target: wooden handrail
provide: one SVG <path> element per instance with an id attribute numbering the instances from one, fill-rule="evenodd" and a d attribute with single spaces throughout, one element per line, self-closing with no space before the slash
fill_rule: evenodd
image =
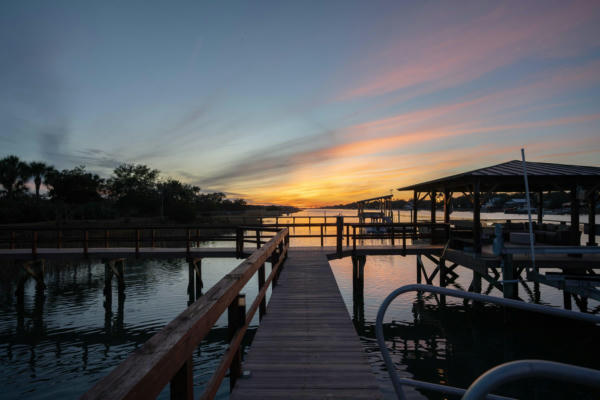
<path id="1" fill-rule="evenodd" d="M 280 245 L 287 243 L 286 236 L 290 233 L 285 227 L 267 243 L 251 255 L 217 283 L 201 297 L 143 345 L 81 397 L 84 399 L 132 399 L 155 398 L 171 380 L 188 360 L 202 340 L 209 332 L 220 316 L 238 295 L 248 281 Z M 235 335 L 230 348 L 234 352 L 233 346 L 237 344 L 238 348 L 241 341 Z M 246 329 L 251 318 L 250 312 L 243 328 L 238 333 Z M 267 284 L 260 291 L 261 295 L 266 293 Z M 254 303 L 251 308 L 252 316 L 257 308 Z M 272 271 L 268 281 L 272 280 L 274 276 Z M 281 264 L 275 266 L 275 273 Z M 285 257 L 279 257 L 281 262 Z"/>

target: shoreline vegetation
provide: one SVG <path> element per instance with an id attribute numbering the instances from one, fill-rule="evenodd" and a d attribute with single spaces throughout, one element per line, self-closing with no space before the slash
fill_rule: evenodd
<path id="1" fill-rule="evenodd" d="M 36 161 L 27 163 L 12 154 L 0 159 L 0 226 L 28 227 L 33 225 L 51 227 L 87 226 L 85 227 L 170 225 L 207 223 L 232 224 L 245 219 L 246 223 L 257 223 L 261 217 L 273 217 L 300 211 L 296 207 L 272 205 L 250 205 L 243 199 L 230 199 L 222 192 L 202 192 L 200 187 L 185 183 L 173 178 L 160 176 L 160 171 L 141 164 L 124 163 L 115 168 L 110 177 L 105 179 L 81 166 L 60 171 L 45 163 Z"/>

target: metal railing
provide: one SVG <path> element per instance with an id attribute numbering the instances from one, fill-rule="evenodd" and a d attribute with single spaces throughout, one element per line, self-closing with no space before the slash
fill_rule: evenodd
<path id="1" fill-rule="evenodd" d="M 526 378 L 545 378 L 556 379 L 571 383 L 595 387 L 600 388 L 600 371 L 562 363 L 540 360 L 519 360 L 502 364 L 491 369 L 486 372 L 474 381 L 463 396 L 461 400 L 478 400 L 484 398 L 491 391 L 505 383 Z"/>
<path id="2" fill-rule="evenodd" d="M 395 298 L 402 294 L 415 291 L 432 293 L 481 302 L 485 302 L 532 312 L 537 312 L 557 317 L 568 318 L 593 324 L 600 325 L 600 316 L 582 313 L 535 304 L 527 303 L 521 301 L 491 296 L 422 284 L 412 284 L 403 286 L 395 290 L 386 297 L 379 308 L 376 320 L 376 338 L 395 391 L 398 398 L 402 400 L 407 399 L 401 386 L 405 385 L 453 395 L 465 395 L 467 390 L 460 388 L 398 377 L 395 367 L 385 343 L 383 332 L 383 320 L 388 307 Z M 485 398 L 490 399 L 506 399 L 506 397 L 488 394 Z M 563 370 L 554 370 L 554 378 Z M 469 397 L 473 399 L 482 397 Z"/>

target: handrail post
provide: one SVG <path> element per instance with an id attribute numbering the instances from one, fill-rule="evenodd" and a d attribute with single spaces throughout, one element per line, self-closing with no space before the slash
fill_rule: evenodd
<path id="1" fill-rule="evenodd" d="M 394 232 L 395 230 L 393 224 L 391 227 L 390 225 L 391 231 L 391 245 L 394 246 L 395 246 L 395 232 Z"/>
<path id="2" fill-rule="evenodd" d="M 258 229 L 256 229 L 256 247 L 258 250 L 261 246 L 261 239 L 260 230 Z"/>
<path id="3" fill-rule="evenodd" d="M 170 384 L 170 400 L 176 400 L 182 399 L 189 400 L 193 400 L 193 366 L 192 357 L 190 356 L 183 365 L 173 377 Z"/>
<path id="4" fill-rule="evenodd" d="M 263 263 L 260 267 L 258 271 L 258 285 L 259 293 L 265 284 L 265 264 Z M 259 310 L 259 321 L 262 321 L 263 318 L 266 313 L 266 296 L 264 296 L 260 303 Z"/>
<path id="5" fill-rule="evenodd" d="M 107 228 L 105 231 L 104 243 L 105 241 L 104 246 L 105 248 L 109 248 L 109 231 Z"/>
<path id="6" fill-rule="evenodd" d="M 229 341 L 231 341 L 237 331 L 245 325 L 246 315 L 246 303 L 245 294 L 239 294 L 230 305 L 228 309 L 228 325 Z M 241 375 L 242 370 L 241 366 L 242 360 L 242 355 L 241 347 L 237 349 L 230 365 L 230 391 L 232 391 L 237 380 Z"/>
<path id="7" fill-rule="evenodd" d="M 356 251 L 356 226 L 353 226 L 353 251 Z"/>
<path id="8" fill-rule="evenodd" d="M 321 225 L 320 232 L 320 242 L 322 248 L 324 245 L 324 240 L 323 225 Z"/>
<path id="9" fill-rule="evenodd" d="M 11 231 L 10 236 L 10 249 L 15 249 L 15 240 L 16 236 L 14 231 Z"/>
<path id="10" fill-rule="evenodd" d="M 346 225 L 346 246 L 349 247 L 350 243 L 350 226 L 348 225 Z"/>
<path id="11" fill-rule="evenodd" d="M 340 257 L 342 256 L 343 234 L 343 216 L 339 216 L 336 218 L 337 236 L 336 246 L 337 250 L 337 256 Z"/>
<path id="12" fill-rule="evenodd" d="M 156 230 L 154 229 L 152 229 L 152 248 L 155 248 L 156 244 Z"/>
<path id="13" fill-rule="evenodd" d="M 59 229 L 57 232 L 57 247 L 58 249 L 62 248 L 62 230 Z"/>
<path id="14" fill-rule="evenodd" d="M 199 234 L 199 228 L 196 228 L 196 233 L 195 231 L 196 237 L 196 247 L 198 248 L 200 247 Z"/>
<path id="15" fill-rule="evenodd" d="M 403 251 L 405 254 L 406 250 L 406 226 L 403 226 L 402 229 L 402 243 Z"/>
<path id="16" fill-rule="evenodd" d="M 243 256 L 244 240 L 244 235 L 243 228 L 237 226 L 236 231 L 236 257 L 238 258 L 242 258 Z"/>

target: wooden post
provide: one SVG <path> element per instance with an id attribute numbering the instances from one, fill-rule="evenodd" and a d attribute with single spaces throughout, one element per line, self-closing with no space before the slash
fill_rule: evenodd
<path id="1" fill-rule="evenodd" d="M 481 253 L 481 232 L 480 211 L 481 207 L 480 202 L 480 181 L 476 180 L 473 186 L 473 233 L 474 253 Z"/>
<path id="2" fill-rule="evenodd" d="M 419 193 L 415 190 L 413 192 L 413 208 L 412 212 L 413 234 L 413 241 L 416 237 L 416 231 L 417 227 L 416 226 L 418 219 L 418 197 Z"/>
<path id="3" fill-rule="evenodd" d="M 193 260 L 193 264 L 195 272 L 195 298 L 197 299 L 202 296 L 203 283 L 202 280 L 202 260 L 201 258 L 197 258 Z"/>
<path id="4" fill-rule="evenodd" d="M 278 216 L 276 216 L 275 219 L 276 219 L 275 224 L 276 224 L 276 228 L 278 228 L 278 224 L 279 226 L 278 221 Z"/>
<path id="5" fill-rule="evenodd" d="M 596 239 L 596 221 L 595 223 L 596 215 L 596 190 L 592 189 L 589 194 L 589 198 L 588 229 L 588 239 L 587 246 L 597 246 Z"/>
<path id="6" fill-rule="evenodd" d="M 243 256 L 244 242 L 244 233 L 243 228 L 237 226 L 236 231 L 236 253 L 238 258 L 242 258 Z"/>
<path id="7" fill-rule="evenodd" d="M 155 248 L 156 242 L 156 230 L 154 229 L 152 229 L 151 239 L 152 243 L 151 244 L 152 248 Z"/>
<path id="8" fill-rule="evenodd" d="M 62 230 L 59 229 L 57 232 L 57 249 L 63 248 L 62 247 Z"/>
<path id="9" fill-rule="evenodd" d="M 340 257 L 342 256 L 343 234 L 343 216 L 338 216 L 336 219 L 337 234 L 336 243 L 337 252 L 337 256 Z"/>
<path id="10" fill-rule="evenodd" d="M 200 247 L 199 234 L 199 228 L 196 228 L 195 235 L 196 233 L 196 248 L 199 248 Z"/>
<path id="11" fill-rule="evenodd" d="M 402 226 L 402 243 L 403 251 L 405 254 L 406 250 L 406 226 Z"/>
<path id="12" fill-rule="evenodd" d="M 323 225 L 321 225 L 320 230 L 320 239 L 321 247 L 325 246 L 324 245 L 324 231 L 323 233 L 324 228 Z"/>
<path id="13" fill-rule="evenodd" d="M 393 226 L 391 226 L 391 245 L 394 246 L 395 246 L 395 230 Z"/>
<path id="14" fill-rule="evenodd" d="M 84 236 L 83 240 L 84 244 L 84 253 L 87 257 L 88 253 L 88 238 L 89 240 L 88 232 L 86 229 L 84 232 Z"/>
<path id="15" fill-rule="evenodd" d="M 193 366 L 192 357 L 190 356 L 181 367 L 171 380 L 170 385 L 170 400 L 177 400 L 182 399 L 189 400 L 193 400 L 194 397 L 193 392 Z"/>
<path id="16" fill-rule="evenodd" d="M 417 282 L 419 285 L 422 281 L 422 275 L 423 265 L 421 255 L 422 254 L 418 253 L 416 258 L 417 270 Z"/>
<path id="17" fill-rule="evenodd" d="M 350 226 L 348 225 L 346 225 L 346 246 L 348 246 L 349 248 L 350 242 L 349 244 L 350 240 Z"/>
<path id="18" fill-rule="evenodd" d="M 563 288 L 563 293 L 564 309 L 569 310 L 571 310 L 572 309 L 571 294 L 572 293 L 565 291 Z"/>
<path id="19" fill-rule="evenodd" d="M 118 286 L 119 296 L 121 296 L 122 295 L 125 288 L 124 277 L 125 263 L 125 259 L 121 259 L 115 261 L 117 272 Z"/>
<path id="20" fill-rule="evenodd" d="M 109 248 L 109 231 L 107 228 L 105 231 L 104 242 L 104 246 L 105 248 Z"/>
<path id="21" fill-rule="evenodd" d="M 258 283 L 259 293 L 265 284 L 265 264 L 263 263 L 260 267 L 258 271 Z M 266 313 L 266 294 L 261 301 L 259 307 L 259 321 L 262 321 L 263 318 Z"/>
<path id="22" fill-rule="evenodd" d="M 356 239 L 357 241 L 356 234 L 356 226 L 353 226 L 353 251 L 356 251 Z"/>
<path id="23" fill-rule="evenodd" d="M 571 234 L 572 236 L 571 241 L 571 245 L 578 246 L 581 244 L 578 241 L 579 233 L 578 235 L 579 229 L 579 222 L 580 224 L 579 217 L 579 201 L 577 198 L 577 187 L 573 186 L 570 193 L 571 201 Z"/>
<path id="24" fill-rule="evenodd" d="M 10 249 L 15 249 L 15 242 L 16 236 L 14 231 L 11 231 L 10 236 L 10 246 L 9 244 Z"/>
<path id="25" fill-rule="evenodd" d="M 366 261 L 366 256 L 363 255 L 359 256 L 352 256 L 353 272 L 353 312 L 355 321 L 360 322 L 364 321 L 364 269 Z"/>
<path id="26" fill-rule="evenodd" d="M 516 299 L 518 295 L 518 289 L 517 282 L 511 282 L 517 280 L 516 272 L 514 266 L 512 256 L 513 255 L 507 254 L 503 256 L 502 263 L 503 295 L 505 298 Z"/>
<path id="27" fill-rule="evenodd" d="M 193 261 L 192 259 L 188 258 L 188 306 L 195 302 L 195 293 L 194 284 L 195 280 L 194 276 L 195 276 Z"/>
<path id="28" fill-rule="evenodd" d="M 539 191 L 538 192 L 538 209 L 537 222 L 540 226 L 543 222 L 543 191 L 541 190 Z"/>
<path id="29" fill-rule="evenodd" d="M 238 294 L 238 295 L 229 306 L 228 311 L 228 324 L 229 342 L 231 340 L 237 331 L 239 329 L 245 325 L 246 313 L 246 303 L 245 294 Z M 237 350 L 230 365 L 230 391 L 233 389 L 237 380 L 241 375 L 242 370 L 241 366 L 242 360 L 242 351 L 241 346 Z"/>
<path id="30" fill-rule="evenodd" d="M 258 250 L 261 246 L 261 239 L 260 230 L 258 229 L 256 229 L 256 247 Z"/>
<path id="31" fill-rule="evenodd" d="M 433 225 L 436 221 L 436 201 L 437 193 L 434 191 L 433 190 L 430 194 L 431 206 L 430 204 L 431 210 L 430 218 Z M 432 233 L 433 235 L 433 230 Z"/>
<path id="32" fill-rule="evenodd" d="M 448 224 L 450 221 L 450 204 L 451 198 L 450 193 L 448 189 L 444 189 L 444 223 Z"/>

